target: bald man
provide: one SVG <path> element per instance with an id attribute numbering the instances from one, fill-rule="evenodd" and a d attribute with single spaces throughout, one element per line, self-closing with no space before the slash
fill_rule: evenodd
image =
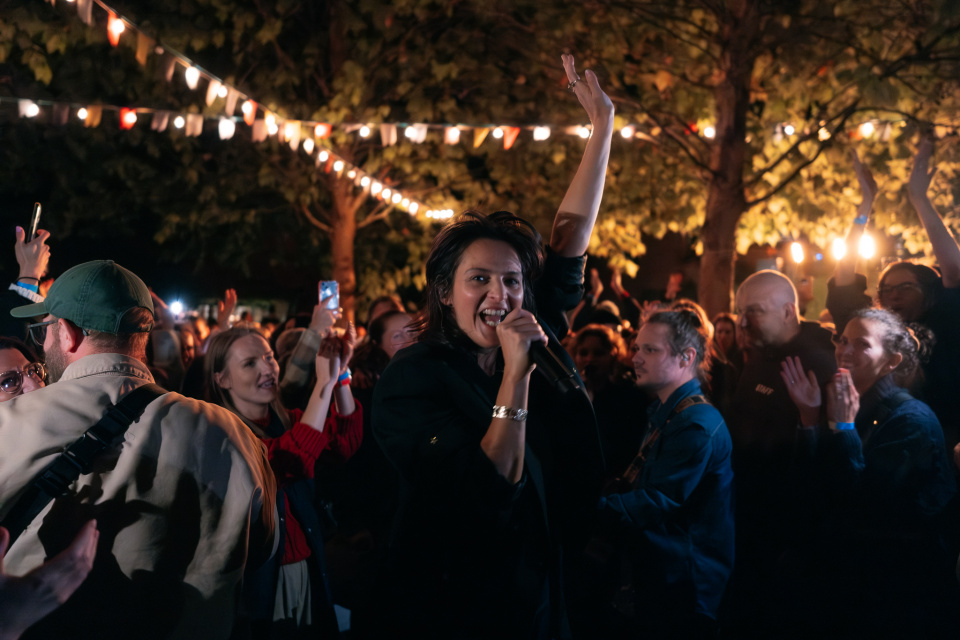
<path id="1" fill-rule="evenodd" d="M 790 279 L 776 271 L 765 270 L 753 274 L 742 283 L 735 297 L 740 328 L 747 340 L 747 360 L 737 387 L 728 421 L 732 439 L 736 492 L 737 561 L 731 595 L 749 625 L 762 625 L 763 621 L 754 614 L 758 611 L 776 612 L 776 602 L 760 602 L 773 592 L 773 575 L 782 552 L 794 542 L 803 538 L 811 504 L 807 486 L 796 482 L 792 474 L 799 415 L 780 375 L 781 362 L 788 356 L 799 356 L 805 370 L 813 370 L 821 385 L 825 384 L 836 370 L 832 333 L 816 323 L 801 320 L 796 289 Z"/>

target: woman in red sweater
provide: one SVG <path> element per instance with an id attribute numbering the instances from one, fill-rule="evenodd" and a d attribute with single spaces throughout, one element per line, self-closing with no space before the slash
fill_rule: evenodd
<path id="1" fill-rule="evenodd" d="M 279 548 L 273 559 L 247 579 L 245 587 L 245 608 L 254 638 L 277 638 L 322 637 L 326 631 L 335 635 L 337 629 L 326 577 L 320 519 L 314 506 L 312 480 L 317 461 L 322 453 L 344 461 L 358 449 L 362 436 L 362 413 L 349 388 L 350 378 L 345 366 L 354 340 L 337 338 L 332 332 L 333 313 L 323 310 L 326 315 L 325 335 L 316 358 L 317 382 L 305 410 L 286 410 L 279 402 L 279 367 L 266 340 L 257 330 L 236 328 L 217 334 L 210 343 L 205 362 L 205 377 L 208 399 L 235 412 L 265 444 L 278 487 L 277 508 L 280 524 Z"/>

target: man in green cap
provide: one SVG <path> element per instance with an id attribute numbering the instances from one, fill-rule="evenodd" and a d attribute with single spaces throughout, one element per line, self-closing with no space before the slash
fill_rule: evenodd
<path id="1" fill-rule="evenodd" d="M 128 427 L 121 444 L 96 460 L 91 473 L 80 475 L 68 494 L 55 500 L 39 514 L 10 548 L 3 562 L 7 573 L 22 576 L 65 548 L 88 519 L 96 518 L 100 535 L 97 557 L 91 575 L 66 604 L 27 631 L 23 638 L 61 637 L 82 629 L 86 637 L 228 638 L 233 625 L 237 595 L 250 542 L 252 554 L 267 546 L 274 532 L 275 486 L 261 444 L 235 415 L 223 408 L 168 392 L 149 403 L 141 416 Z M 154 320 L 151 293 L 136 275 L 111 261 L 94 261 L 71 268 L 57 279 L 43 301 L 12 309 L 13 317 L 42 317 L 30 326 L 31 338 L 45 349 L 52 385 L 2 404 L 0 416 L 0 520 L 6 516 L 35 476 L 103 417 L 107 410 L 132 390 L 154 381 L 145 363 L 145 347 Z"/>

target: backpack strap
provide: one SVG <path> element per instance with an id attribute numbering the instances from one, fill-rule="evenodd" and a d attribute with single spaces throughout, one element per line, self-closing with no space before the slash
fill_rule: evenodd
<path id="1" fill-rule="evenodd" d="M 101 419 L 70 445 L 34 478 L 0 524 L 10 531 L 9 549 L 26 528 L 53 499 L 71 494 L 68 488 L 82 474 L 89 473 L 96 459 L 108 450 L 114 448 L 120 441 L 131 423 L 141 416 L 147 405 L 167 392 L 158 385 L 151 383 L 141 386 L 126 394 L 115 405 L 111 405 Z"/>

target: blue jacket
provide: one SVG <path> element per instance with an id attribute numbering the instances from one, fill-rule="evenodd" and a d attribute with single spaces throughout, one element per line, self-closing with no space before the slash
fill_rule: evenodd
<path id="1" fill-rule="evenodd" d="M 676 390 L 665 403 L 656 402 L 649 408 L 650 430 L 660 428 L 660 436 L 647 453 L 647 462 L 630 493 L 610 495 L 600 499 L 599 507 L 602 520 L 614 519 L 636 545 L 642 570 L 637 572 L 644 584 L 635 584 L 639 593 L 673 592 L 686 594 L 690 600 L 688 611 L 715 617 L 733 566 L 734 554 L 733 479 L 730 435 L 720 413 L 710 404 L 695 404 L 675 413 L 680 400 L 702 393 L 699 381 L 691 380 Z"/>

